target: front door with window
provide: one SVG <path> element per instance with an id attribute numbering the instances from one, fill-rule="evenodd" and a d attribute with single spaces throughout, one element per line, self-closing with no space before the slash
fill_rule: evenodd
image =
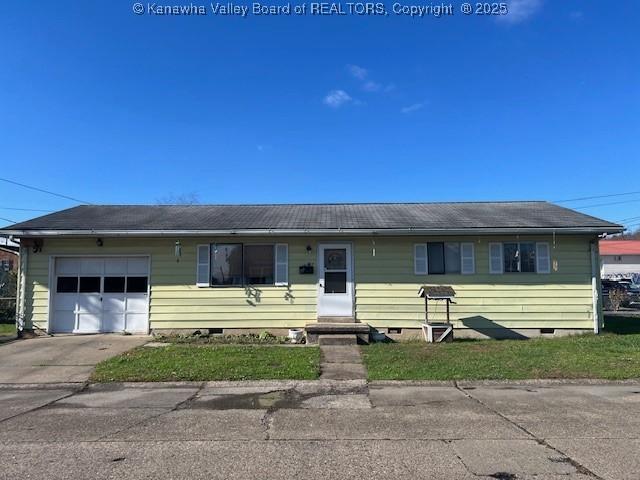
<path id="1" fill-rule="evenodd" d="M 319 244 L 318 249 L 318 280 L 318 317 L 333 316 L 353 316 L 353 276 L 350 244 Z"/>

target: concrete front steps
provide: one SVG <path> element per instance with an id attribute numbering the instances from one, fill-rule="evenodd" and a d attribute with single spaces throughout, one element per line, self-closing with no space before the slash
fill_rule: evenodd
<path id="1" fill-rule="evenodd" d="M 358 343 L 369 343 L 370 328 L 368 324 L 356 323 L 352 321 L 350 322 L 322 322 L 307 324 L 305 328 L 307 339 L 307 343 L 325 345 L 354 345 Z"/>

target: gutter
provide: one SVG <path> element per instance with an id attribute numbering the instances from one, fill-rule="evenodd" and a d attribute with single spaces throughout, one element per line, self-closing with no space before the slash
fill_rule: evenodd
<path id="1" fill-rule="evenodd" d="M 454 235 L 469 236 L 483 234 L 490 235 L 513 234 L 607 234 L 623 232 L 624 226 L 612 226 L 611 228 L 583 227 L 551 228 L 524 227 L 508 228 L 427 229 L 415 228 L 363 229 L 275 229 L 197 230 L 190 229 L 176 230 L 103 230 L 99 229 L 69 230 L 4 230 L 0 231 L 4 234 L 20 237 L 56 237 L 60 236 L 89 237 L 101 236 L 110 237 L 164 237 L 187 236 L 269 236 L 273 235 L 284 236 L 335 236 L 402 235 L 410 236 L 433 235 Z"/>
<path id="2" fill-rule="evenodd" d="M 593 317 L 593 332 L 599 335 L 602 323 L 602 305 L 600 295 L 601 290 L 599 256 L 598 239 L 594 240 L 591 240 L 590 245 L 591 269 L 592 299 Z"/>

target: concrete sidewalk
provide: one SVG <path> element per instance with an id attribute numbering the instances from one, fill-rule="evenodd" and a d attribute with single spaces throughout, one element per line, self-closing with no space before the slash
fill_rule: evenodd
<path id="1" fill-rule="evenodd" d="M 105 479 L 170 478 L 183 479 L 310 478 L 555 479 L 638 479 L 640 464 L 640 382 L 590 384 L 545 382 L 437 384 L 326 381 L 171 383 L 167 384 L 45 385 L 0 385 L 0 478 L 88 478 Z"/>
<path id="2" fill-rule="evenodd" d="M 115 334 L 98 334 L 94 335 L 60 335 L 18 340 L 5 344 L 0 344 L 0 384 L 7 383 L 37 383 L 86 382 L 91 374 L 96 364 L 106 359 L 124 352 L 149 341 L 151 337 Z"/>

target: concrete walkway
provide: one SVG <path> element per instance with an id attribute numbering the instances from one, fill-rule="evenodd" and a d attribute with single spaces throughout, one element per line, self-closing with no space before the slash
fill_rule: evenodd
<path id="1" fill-rule="evenodd" d="M 362 362 L 360 350 L 357 345 L 321 345 L 320 346 L 321 355 L 320 374 L 320 380 L 366 380 L 367 376 L 366 370 Z"/>
<path id="2" fill-rule="evenodd" d="M 258 478 L 281 479 L 334 479 L 543 480 L 637 480 L 640 467 L 640 382 L 595 385 L 539 383 L 470 383 L 427 385 L 414 383 L 366 383 L 360 380 L 320 381 L 141 384 L 0 386 L 0 479 L 22 478 L 124 480 L 146 478 L 201 479 L 237 479 Z"/>
<path id="3" fill-rule="evenodd" d="M 0 384 L 9 383 L 37 383 L 86 382 L 91 374 L 96 364 L 106 359 L 148 342 L 151 337 L 115 334 L 101 334 L 97 335 L 58 335 L 51 337 L 39 337 L 31 339 L 18 340 L 5 344 L 0 344 Z"/>

